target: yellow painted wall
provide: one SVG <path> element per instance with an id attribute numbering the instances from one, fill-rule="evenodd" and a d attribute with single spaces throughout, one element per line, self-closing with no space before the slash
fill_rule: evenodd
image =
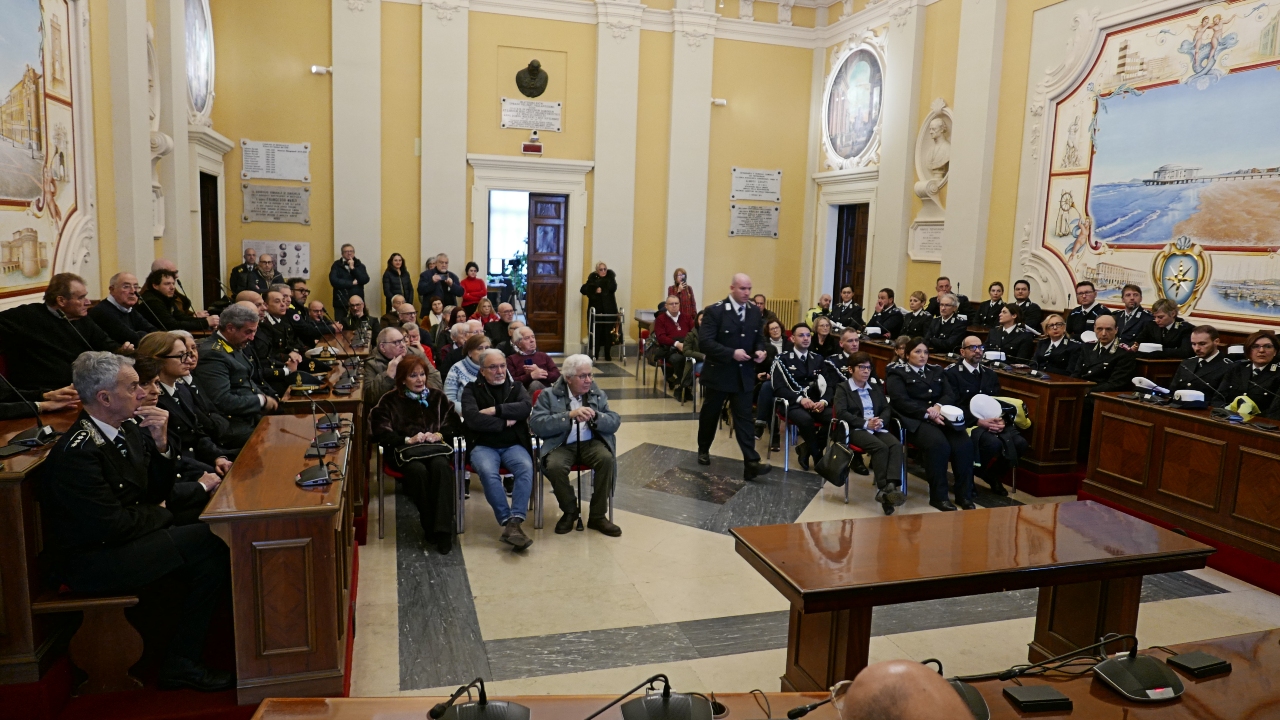
<path id="1" fill-rule="evenodd" d="M 99 260 L 100 264 L 100 283 L 104 293 L 109 279 L 117 270 L 118 258 L 114 177 L 113 128 L 111 100 L 109 37 L 107 0 L 90 0 L 90 46 L 93 99 L 93 112 Z"/>
<path id="2" fill-rule="evenodd" d="M 805 209 L 806 161 L 812 56 L 811 50 L 726 40 L 716 40 L 712 97 L 728 99 L 727 107 L 712 107 L 705 264 L 703 304 L 726 295 L 733 273 L 748 272 L 757 291 L 783 298 L 798 298 L 802 239 Z M 783 170 L 782 204 L 779 221 L 779 238 L 728 237 L 731 167 Z"/>
<path id="3" fill-rule="evenodd" d="M 237 145 L 226 157 L 226 256 L 230 266 L 239 258 L 242 239 L 309 242 L 311 255 L 311 297 L 329 304 L 333 296 L 326 275 L 334 259 L 332 195 L 332 125 L 331 76 L 313 76 L 309 71 L 311 64 L 331 65 L 330 5 L 312 0 L 219 0 L 211 4 L 217 64 L 213 126 Z M 290 223 L 241 223 L 242 193 L 237 181 L 242 167 L 239 142 L 242 138 L 261 141 L 311 143 L 310 226 Z M 264 180 L 253 180 L 257 183 L 296 186 L 300 183 Z"/>
<path id="4" fill-rule="evenodd" d="M 640 38 L 640 66 L 642 70 L 639 76 L 635 200 L 631 295 L 627 308 L 654 308 L 670 282 L 665 273 L 665 242 L 667 211 L 667 181 L 669 169 L 671 101 L 674 33 L 642 31 Z M 638 337 L 637 328 L 633 320 L 629 337 Z"/>
<path id="5" fill-rule="evenodd" d="M 396 3 L 382 3 L 382 118 L 382 250 L 379 258 L 365 260 L 373 282 L 378 282 L 388 257 L 394 252 L 400 252 L 414 279 L 423 266 L 420 247 L 420 158 L 415 155 L 415 140 L 419 137 L 421 117 L 421 6 Z"/>

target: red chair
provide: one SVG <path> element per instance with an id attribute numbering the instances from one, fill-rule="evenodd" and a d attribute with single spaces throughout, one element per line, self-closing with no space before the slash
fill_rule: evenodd
<path id="1" fill-rule="evenodd" d="M 385 455 L 385 448 L 381 445 L 377 445 L 378 461 L 378 490 L 377 494 L 379 510 L 378 529 L 378 536 L 381 540 L 385 535 L 385 511 L 384 490 L 387 477 L 397 480 L 403 479 L 403 474 L 390 466 Z M 461 437 L 455 443 L 454 459 L 452 463 L 455 469 L 456 498 L 455 511 L 457 532 L 461 534 L 464 530 L 464 515 L 463 500 L 470 495 L 463 486 L 464 476 L 456 470 L 460 466 L 459 457 Z"/>

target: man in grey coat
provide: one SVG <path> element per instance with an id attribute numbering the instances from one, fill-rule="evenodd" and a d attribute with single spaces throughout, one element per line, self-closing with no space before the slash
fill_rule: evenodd
<path id="1" fill-rule="evenodd" d="M 561 371 L 561 379 L 540 393 L 529 420 L 530 430 L 543 440 L 539 456 L 545 473 L 551 483 L 562 514 L 554 529 L 558 535 L 570 532 L 579 518 L 578 499 L 569 478 L 570 468 L 577 464 L 591 467 L 594 477 L 587 527 L 611 537 L 619 537 L 623 531 L 608 518 L 609 501 L 616 473 L 616 452 L 615 435 L 621 423 L 620 416 L 609 409 L 606 394 L 594 384 L 592 361 L 587 355 L 575 354 L 565 359 Z"/>

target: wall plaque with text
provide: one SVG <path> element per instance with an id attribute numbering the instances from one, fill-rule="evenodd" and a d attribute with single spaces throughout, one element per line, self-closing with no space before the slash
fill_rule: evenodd
<path id="1" fill-rule="evenodd" d="M 271 186 L 242 183 L 243 199 L 242 222 L 270 222 L 310 224 L 309 209 L 310 187 Z"/>
<path id="2" fill-rule="evenodd" d="M 778 222 L 780 206 L 747 205 L 736 203 L 730 203 L 731 214 L 729 236 L 750 236 L 778 238 Z"/>

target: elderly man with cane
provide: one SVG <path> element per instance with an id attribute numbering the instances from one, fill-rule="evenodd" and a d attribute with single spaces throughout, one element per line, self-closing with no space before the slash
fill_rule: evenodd
<path id="1" fill-rule="evenodd" d="M 566 357 L 561 370 L 561 379 L 540 393 L 530 418 L 531 430 L 543 440 L 540 457 L 545 472 L 551 483 L 562 514 L 554 529 L 557 534 L 565 534 L 577 527 L 582 530 L 578 498 L 568 479 L 573 466 L 589 466 L 594 476 L 587 527 L 611 537 L 619 537 L 623 531 L 608 518 L 609 499 L 616 473 L 616 454 L 615 434 L 621 422 L 620 416 L 609 409 L 606 394 L 595 385 L 591 358 L 581 353 Z"/>

